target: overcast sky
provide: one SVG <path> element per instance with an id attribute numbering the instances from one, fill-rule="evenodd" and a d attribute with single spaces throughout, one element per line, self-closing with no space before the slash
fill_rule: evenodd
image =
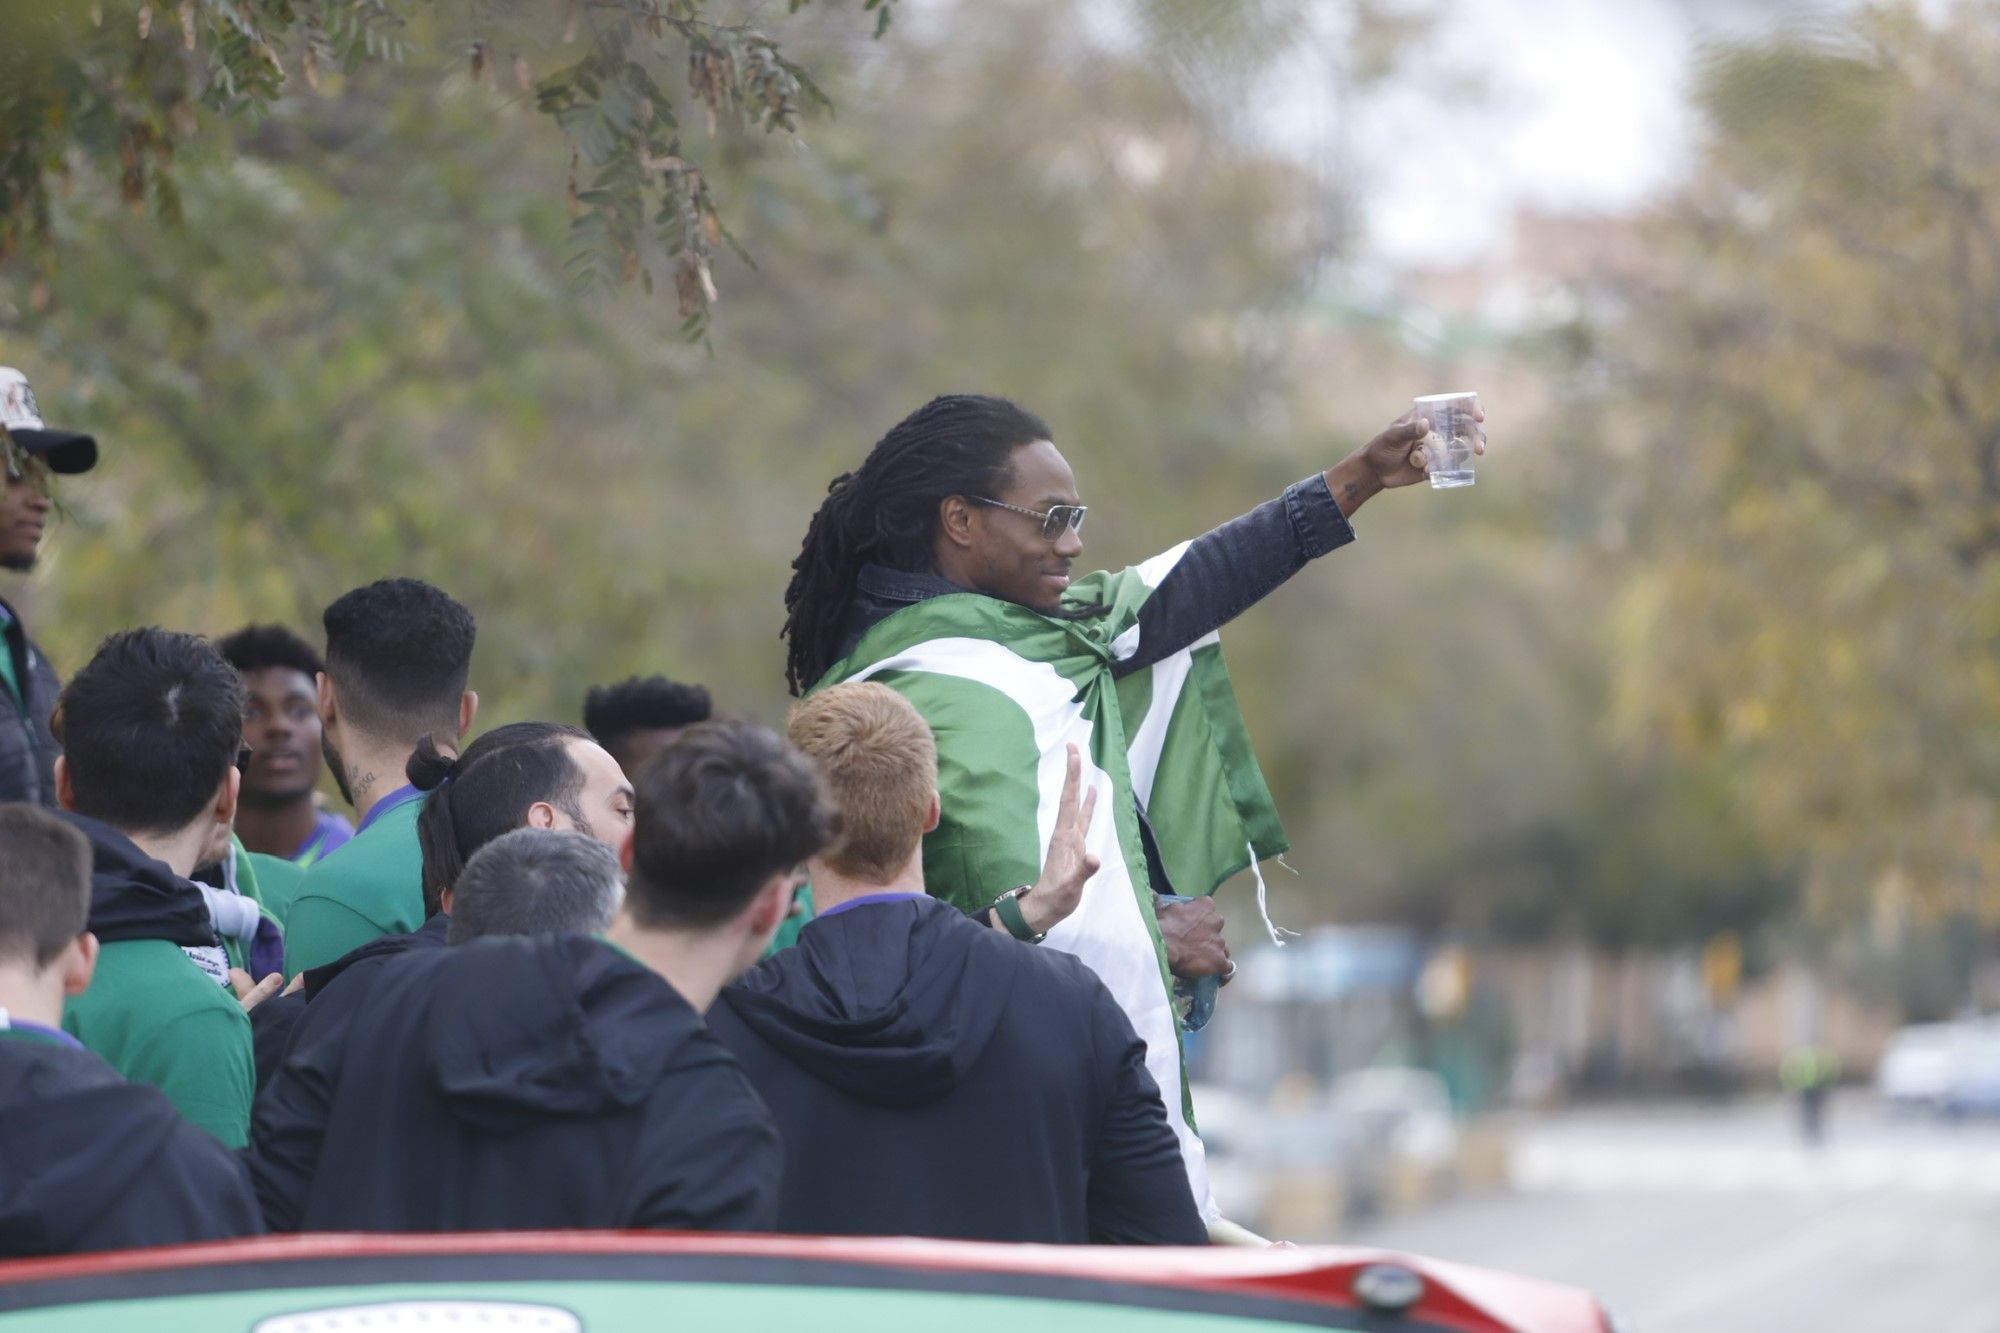
<path id="1" fill-rule="evenodd" d="M 1296 65 L 1295 97 L 1273 113 L 1272 136 L 1332 172 L 1357 178 L 1371 253 L 1394 263 L 1446 263 L 1472 259 L 1505 241 L 1509 216 L 1519 203 L 1574 212 L 1627 210 L 1676 181 L 1690 160 L 1696 130 L 1686 104 L 1694 57 L 1703 38 L 1768 31 L 1783 23 L 1823 22 L 1849 7 L 1848 0 L 1445 0 L 1435 39 L 1419 50 L 1388 90 L 1372 94 L 1343 114 L 1326 91 L 1325 69 L 1308 56 Z M 1328 2 L 1330 27 L 1348 7 Z"/>

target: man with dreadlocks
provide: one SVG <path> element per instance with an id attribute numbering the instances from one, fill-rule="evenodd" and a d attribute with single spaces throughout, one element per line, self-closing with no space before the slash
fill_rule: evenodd
<path id="1" fill-rule="evenodd" d="M 1406 415 L 1344 460 L 1225 525 L 1125 571 L 1072 578 L 1085 512 L 1074 476 L 1042 419 L 1003 398 L 959 394 L 935 399 L 889 430 L 856 471 L 836 477 L 808 529 L 786 594 L 789 686 L 796 695 L 844 680 L 875 679 L 907 697 L 929 722 L 937 741 L 941 821 L 923 844 L 928 889 L 965 910 L 990 907 L 1022 938 L 1073 953 L 1097 971 L 1147 1044 L 1147 1066 L 1169 1104 L 1195 1196 L 1211 1224 L 1217 1220 L 1181 1068 L 1175 978 L 1212 987 L 1233 972 L 1209 894 L 1228 877 L 1288 848 L 1221 659 L 1217 630 L 1315 559 L 1353 540 L 1349 516 L 1376 492 L 1424 481 L 1423 425 Z M 1018 909 L 1045 856 L 1072 743 L 1085 755 L 1085 780 L 1101 797 L 1087 844 L 1102 864 L 1072 916 L 1037 935 Z"/>

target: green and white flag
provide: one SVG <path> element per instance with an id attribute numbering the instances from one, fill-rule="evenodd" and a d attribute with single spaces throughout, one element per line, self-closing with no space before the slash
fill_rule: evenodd
<path id="1" fill-rule="evenodd" d="M 1171 978 L 1157 927 L 1137 813 L 1143 806 L 1175 892 L 1204 895 L 1256 861 L 1288 850 L 1272 799 L 1253 755 L 1216 634 L 1118 681 L 1112 667 L 1140 652 L 1139 609 L 1186 550 L 1185 543 L 1137 567 L 1080 578 L 1068 591 L 1071 604 L 1104 603 L 1108 612 L 1076 621 L 1050 618 L 1014 603 L 972 592 L 933 597 L 882 619 L 818 685 L 870 678 L 892 687 L 916 705 L 936 735 L 942 817 L 923 847 L 929 892 L 964 909 L 978 909 L 1005 890 L 1037 880 L 1053 829 L 1071 742 L 1084 755 L 1083 782 L 1100 793 L 1087 843 L 1102 863 L 1072 917 L 1054 927 L 1042 947 L 1071 952 L 1099 974 L 1148 1046 L 1147 1064 L 1170 1109 L 1196 1200 L 1208 1218 L 1216 1216 L 1183 1072 Z"/>

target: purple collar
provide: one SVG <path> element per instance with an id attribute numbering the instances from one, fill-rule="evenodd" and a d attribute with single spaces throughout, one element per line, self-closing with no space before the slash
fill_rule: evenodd
<path id="1" fill-rule="evenodd" d="M 823 919 L 863 906 L 894 903 L 930 897 L 927 893 L 911 891 L 887 891 L 860 896 L 816 913 L 814 920 Z"/>
<path id="2" fill-rule="evenodd" d="M 407 784 L 386 794 L 375 804 L 357 826 L 355 832 L 357 836 L 393 810 L 409 802 L 422 799 L 425 793 Z"/>
<path id="3" fill-rule="evenodd" d="M 4 1024 L 0 1024 L 0 1032 L 13 1032 L 25 1037 L 79 1050 L 86 1049 L 80 1041 L 72 1035 L 59 1029 L 9 1016 Z"/>

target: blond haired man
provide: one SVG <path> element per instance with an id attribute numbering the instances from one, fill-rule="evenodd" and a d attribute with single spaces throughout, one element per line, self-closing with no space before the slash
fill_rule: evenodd
<path id="1" fill-rule="evenodd" d="M 1145 1047 L 1104 985 L 1080 962 L 980 925 L 926 892 L 921 843 L 939 819 L 935 746 L 927 723 L 903 697 L 877 683 L 835 685 L 796 705 L 788 722 L 792 743 L 816 763 L 843 816 L 841 840 L 809 863 L 819 911 L 793 948 L 765 961 L 726 991 L 708 1015 L 713 1030 L 738 1057 L 779 1124 L 787 1161 L 777 1224 L 784 1231 L 830 1234 L 901 1234 L 1012 1241 L 1200 1244 L 1207 1240 L 1157 1086 L 1145 1067 Z M 1043 875 L 1034 886 L 962 886 L 951 896 L 1002 897 L 1016 911 L 1070 902 L 1097 865 L 1085 848 L 1096 792 L 1079 797 L 1080 757 L 1073 747 Z"/>

